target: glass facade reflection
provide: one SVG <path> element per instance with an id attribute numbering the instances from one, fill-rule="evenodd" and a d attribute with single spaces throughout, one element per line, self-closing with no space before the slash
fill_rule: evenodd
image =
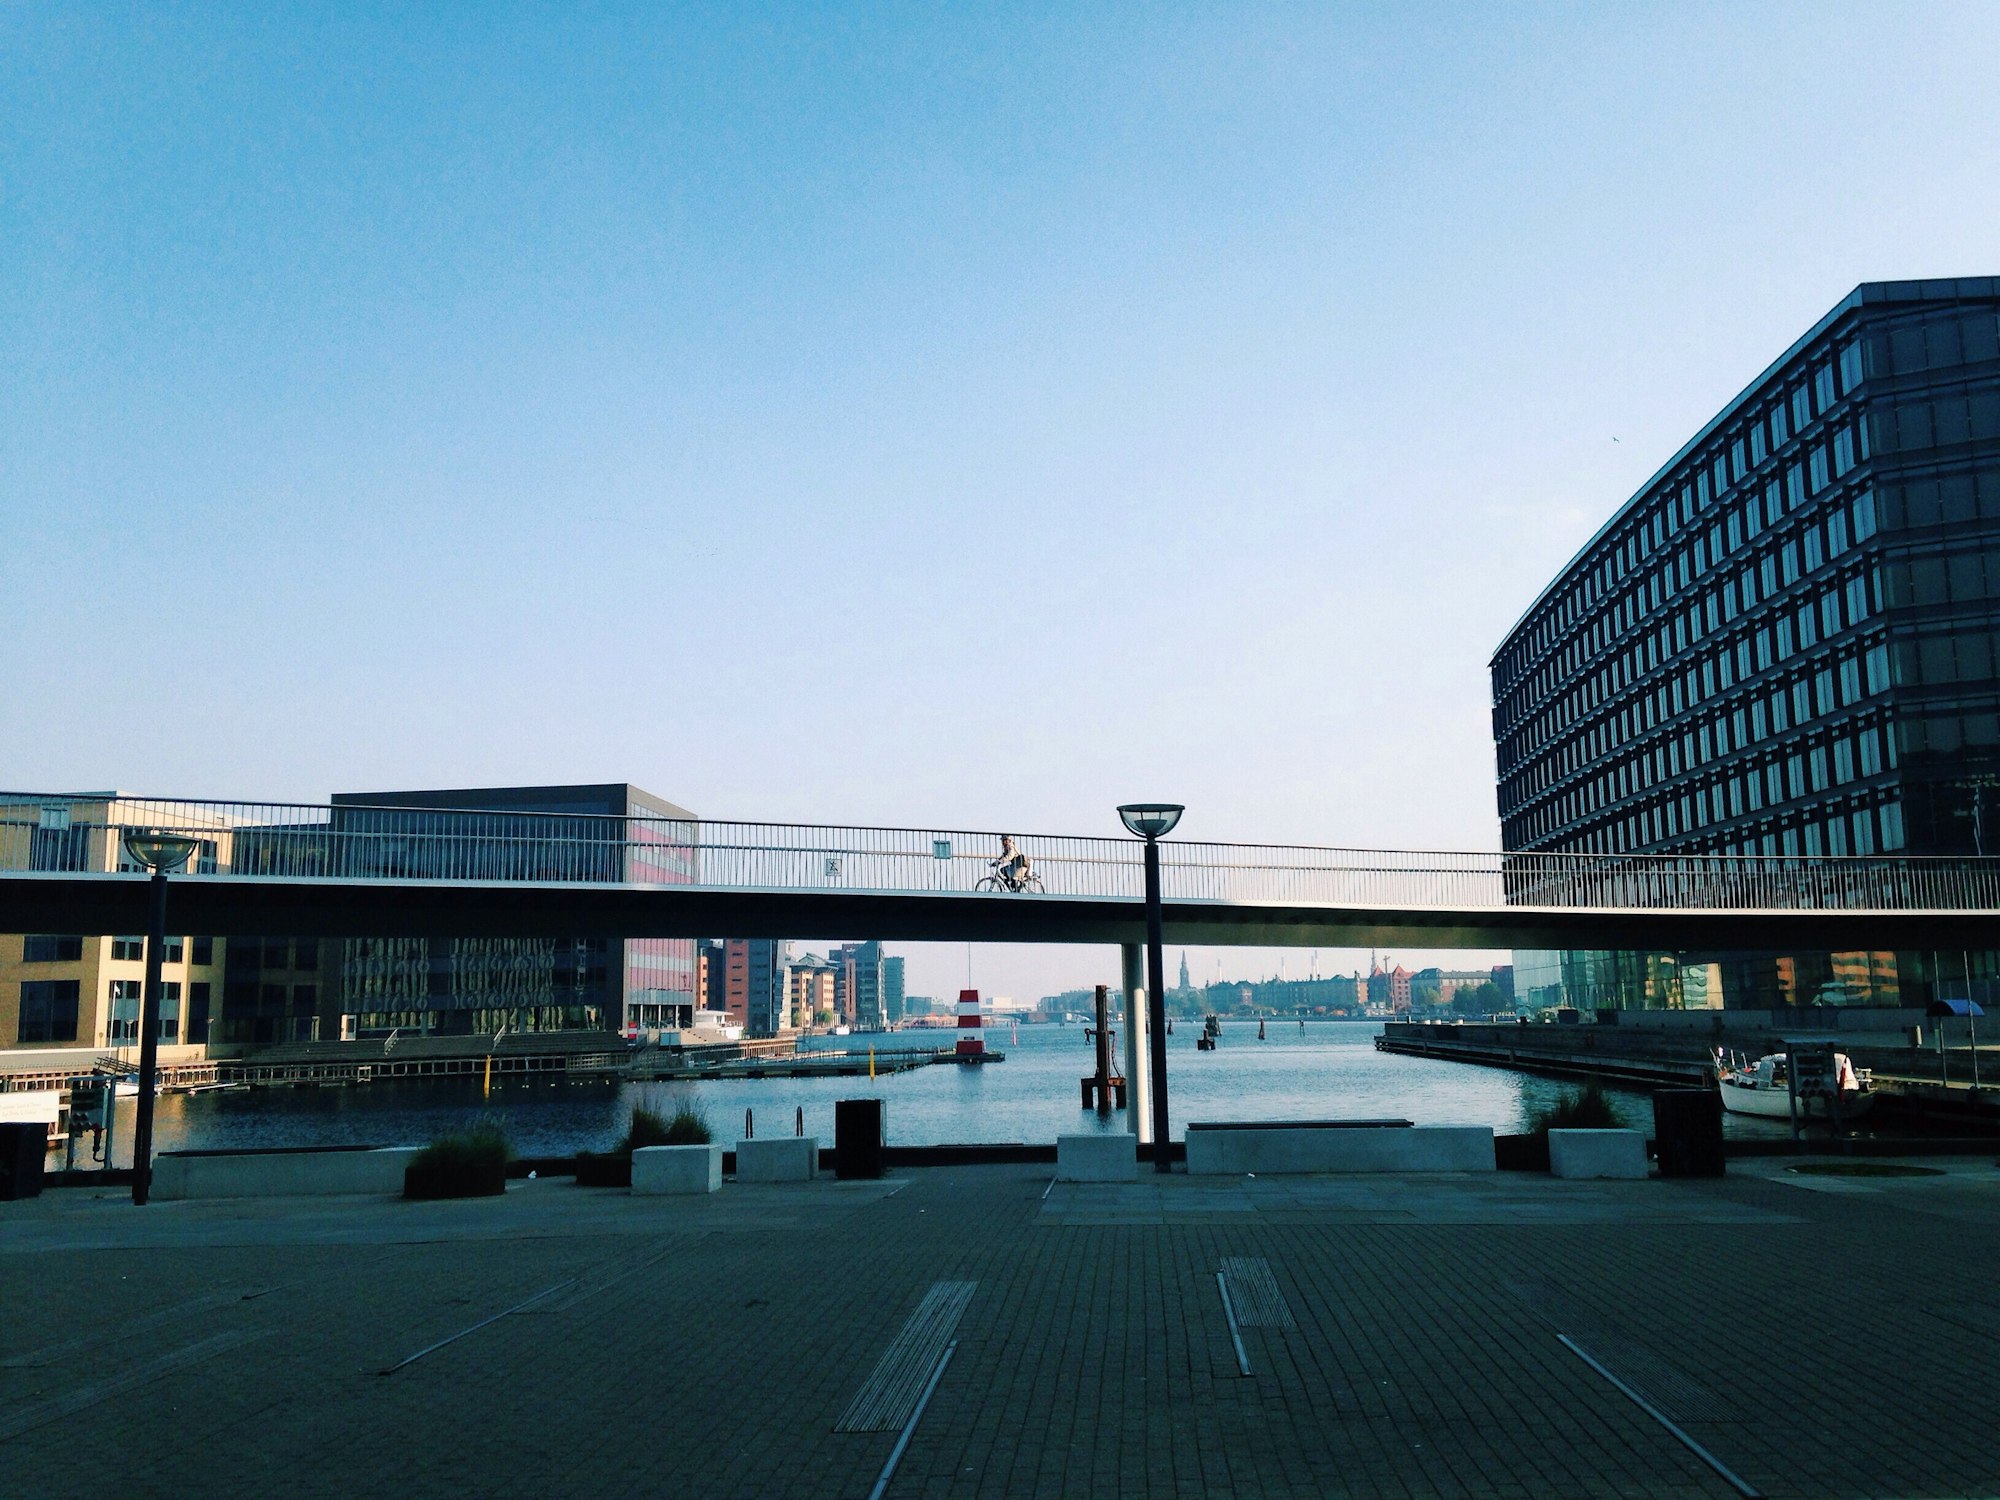
<path id="1" fill-rule="evenodd" d="M 343 1034 L 368 1036 L 396 1029 L 433 1034 L 552 1031 L 650 1024 L 691 1011 L 694 1001 L 694 942 L 683 939 L 437 938 L 356 938 L 330 944 Z M 626 783 L 601 785 L 345 794 L 335 796 L 330 834 L 349 862 L 365 857 L 385 875 L 470 879 L 561 880 L 687 884 L 694 880 L 695 816 Z"/>
<path id="2" fill-rule="evenodd" d="M 2000 837 L 2000 378 L 2000 278 L 1863 284 L 1836 306 L 1678 452 L 1603 528 L 1537 599 L 1491 660 L 1502 841 L 1508 851 L 1713 852 L 1777 856 L 1983 852 Z M 1724 1004 L 1876 1003 L 1931 983 L 1932 955 L 1713 956 Z M 1630 976 L 1609 987 L 1579 979 L 1579 987 L 1651 1005 L 1672 986 Z"/>

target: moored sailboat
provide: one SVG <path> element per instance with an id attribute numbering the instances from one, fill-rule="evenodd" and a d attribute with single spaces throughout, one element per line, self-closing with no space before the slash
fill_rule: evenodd
<path id="1" fill-rule="evenodd" d="M 1725 1059 L 1720 1048 L 1716 1053 L 1717 1080 L 1724 1108 L 1733 1113 L 1779 1119 L 1791 1119 L 1793 1095 L 1789 1076 L 1790 1056 L 1785 1053 L 1767 1054 L 1751 1065 L 1739 1058 Z M 1847 1053 L 1834 1053 L 1833 1058 L 1838 1091 L 1837 1116 L 1843 1123 L 1857 1120 L 1867 1113 L 1875 1099 L 1871 1071 L 1855 1069 Z M 1835 1119 L 1835 1101 L 1831 1090 L 1820 1086 L 1802 1086 L 1796 1095 L 1800 1119 Z"/>

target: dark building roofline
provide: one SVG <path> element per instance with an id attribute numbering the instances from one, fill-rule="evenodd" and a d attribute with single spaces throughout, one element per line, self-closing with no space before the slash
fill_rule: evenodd
<path id="1" fill-rule="evenodd" d="M 2000 276 L 1862 283 L 1844 297 L 1750 382 L 1631 495 L 1550 580 L 1505 634 L 1488 661 L 1489 672 L 1523 627 L 1576 568 L 1630 514 L 1664 478 L 1732 419 L 1779 371 L 1827 333 L 1842 318 L 1864 306 L 1885 303 L 1949 302 L 2000 297 Z"/>
<path id="2" fill-rule="evenodd" d="M 697 819 L 697 815 L 629 783 L 602 783 L 335 793 L 330 800 L 335 806 L 419 807 L 432 810 L 507 811 L 532 802 L 544 806 L 579 805 L 579 809 L 611 815 L 626 815 L 629 810 L 659 817 Z M 586 809 L 583 804 L 599 804 Z"/>

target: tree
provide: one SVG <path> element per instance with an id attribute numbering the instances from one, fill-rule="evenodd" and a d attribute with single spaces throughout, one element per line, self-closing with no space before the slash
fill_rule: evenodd
<path id="1" fill-rule="evenodd" d="M 1464 1014 L 1490 1014 L 1506 1007 L 1504 997 L 1498 985 L 1490 980 L 1475 986 L 1464 986 L 1458 989 L 1452 998 L 1452 1008 Z"/>

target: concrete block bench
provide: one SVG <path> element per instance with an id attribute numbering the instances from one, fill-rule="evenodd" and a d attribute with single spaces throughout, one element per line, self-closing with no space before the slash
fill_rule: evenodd
<path id="1" fill-rule="evenodd" d="M 671 1195 L 713 1193 L 721 1188 L 723 1148 L 719 1143 L 636 1148 L 631 1156 L 631 1190 L 634 1195 Z"/>
<path id="2" fill-rule="evenodd" d="M 1646 1179 L 1649 1174 L 1643 1135 L 1635 1130 L 1613 1129 L 1552 1129 L 1548 1132 L 1551 1174 L 1559 1178 L 1584 1179 L 1606 1178 L 1623 1179 Z"/>
<path id="3" fill-rule="evenodd" d="M 239 1152 L 167 1152 L 155 1157 L 150 1196 L 163 1200 L 306 1195 L 359 1194 L 401 1195 L 405 1169 L 422 1149 L 414 1146 L 259 1150 Z"/>
<path id="4" fill-rule="evenodd" d="M 788 1182 L 809 1180 L 817 1174 L 819 1147 L 818 1138 L 794 1136 L 739 1140 L 736 1146 L 736 1177 L 739 1182 Z"/>
<path id="5" fill-rule="evenodd" d="M 1187 1169 L 1191 1175 L 1295 1174 L 1377 1172 L 1490 1172 L 1496 1169 L 1493 1129 L 1481 1126 L 1413 1126 L 1408 1121 L 1190 1123 L 1186 1131 Z"/>
<path id="6" fill-rule="evenodd" d="M 1063 1135 L 1058 1137 L 1056 1180 L 1064 1182 L 1128 1182 L 1137 1180 L 1137 1139 L 1128 1133 L 1101 1135 Z"/>

